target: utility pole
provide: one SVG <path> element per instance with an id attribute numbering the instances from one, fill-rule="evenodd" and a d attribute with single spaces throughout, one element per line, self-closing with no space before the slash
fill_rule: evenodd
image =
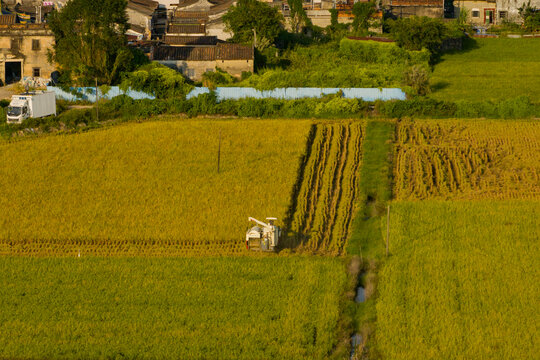
<path id="1" fill-rule="evenodd" d="M 256 30 L 254 27 L 252 30 L 254 34 L 254 46 L 256 49 L 257 45 L 257 37 Z"/>
<path id="2" fill-rule="evenodd" d="M 390 220 L 390 205 L 387 205 L 387 218 L 386 241 L 386 257 L 388 257 L 389 253 L 389 238 Z"/>
<path id="3" fill-rule="evenodd" d="M 217 159 L 217 172 L 219 175 L 220 169 L 220 157 L 221 139 L 221 128 L 219 131 L 218 154 Z"/>
<path id="4" fill-rule="evenodd" d="M 98 80 L 96 76 L 95 80 L 96 96 L 95 105 L 96 103 L 96 121 L 99 122 L 99 113 L 98 96 Z"/>

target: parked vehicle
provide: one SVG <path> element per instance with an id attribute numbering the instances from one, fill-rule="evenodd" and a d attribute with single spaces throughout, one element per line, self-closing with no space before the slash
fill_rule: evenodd
<path id="1" fill-rule="evenodd" d="M 56 102 L 55 93 L 51 91 L 35 91 L 13 96 L 7 111 L 7 123 L 22 123 L 22 121 L 28 118 L 38 118 L 52 115 L 56 115 Z"/>

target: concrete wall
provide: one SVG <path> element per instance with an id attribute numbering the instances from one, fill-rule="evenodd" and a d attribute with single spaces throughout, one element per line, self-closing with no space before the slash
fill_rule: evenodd
<path id="1" fill-rule="evenodd" d="M 204 61 L 186 61 L 180 60 L 176 61 L 172 60 L 165 60 L 163 61 L 157 61 L 160 63 L 175 70 L 180 72 L 190 79 L 195 81 L 199 81 L 202 79 L 202 75 L 207 71 L 214 71 L 216 67 L 217 67 L 236 77 L 240 77 L 243 72 L 254 72 L 254 60 L 226 60 Z"/>
<path id="2" fill-rule="evenodd" d="M 45 28 L 39 29 L 0 29 L 0 79 L 4 85 L 6 80 L 5 65 L 6 61 L 22 61 L 22 78 L 34 78 L 34 68 L 39 69 L 40 73 L 39 79 L 50 79 L 51 73 L 55 71 L 54 65 L 49 64 L 47 58 L 47 51 L 54 45 L 54 37 L 51 31 Z M 39 40 L 39 49 L 33 50 L 33 40 Z M 12 48 L 12 41 L 14 45 Z"/>
<path id="3" fill-rule="evenodd" d="M 507 13 L 507 17 L 508 21 L 519 23 L 523 22 L 522 18 L 520 17 L 518 8 L 529 2 L 529 0 L 496 0 L 497 14 L 497 18 L 500 24 L 503 20 L 499 16 L 501 11 L 505 11 Z M 540 8 L 540 0 L 530 0 L 531 7 Z"/>

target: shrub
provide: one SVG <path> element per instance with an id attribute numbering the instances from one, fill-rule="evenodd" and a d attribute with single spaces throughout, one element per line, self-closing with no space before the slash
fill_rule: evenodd
<path id="1" fill-rule="evenodd" d="M 120 85 L 120 87 L 124 92 L 131 88 L 135 90 L 142 91 L 152 94 L 159 99 L 174 97 L 184 98 L 193 88 L 180 73 L 163 65 L 155 62 L 141 67 L 136 71 L 126 74 L 124 79 Z"/>
<path id="2" fill-rule="evenodd" d="M 423 96 L 431 92 L 429 81 L 429 72 L 424 66 L 415 65 L 408 69 L 407 69 L 404 75 L 404 79 L 405 85 L 411 87 L 415 95 L 419 95 Z"/>
<path id="3" fill-rule="evenodd" d="M 418 51 L 424 48 L 428 49 L 433 54 L 438 52 L 446 35 L 446 29 L 442 20 L 434 18 L 413 16 L 413 17 L 394 20 L 390 20 L 390 27 L 391 33 L 398 46 L 402 47 L 408 50 L 414 50 Z"/>

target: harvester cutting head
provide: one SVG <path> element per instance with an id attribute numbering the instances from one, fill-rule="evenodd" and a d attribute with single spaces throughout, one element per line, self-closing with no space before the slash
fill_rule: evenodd
<path id="1" fill-rule="evenodd" d="M 265 218 L 269 223 L 265 223 L 249 216 L 248 221 L 254 221 L 258 226 L 251 227 L 246 233 L 246 245 L 247 249 L 254 250 L 272 252 L 276 250 L 281 236 L 281 229 L 274 224 L 277 218 L 271 217 Z"/>

